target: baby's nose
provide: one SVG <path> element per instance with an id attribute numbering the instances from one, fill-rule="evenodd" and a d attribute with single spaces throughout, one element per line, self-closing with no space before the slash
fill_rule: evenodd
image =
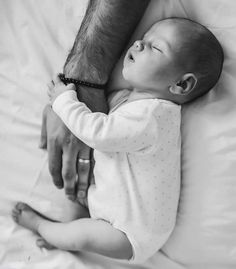
<path id="1" fill-rule="evenodd" d="M 144 45 L 142 41 L 141 40 L 137 40 L 136 42 L 135 40 L 134 46 L 136 50 L 141 51 L 144 49 Z"/>

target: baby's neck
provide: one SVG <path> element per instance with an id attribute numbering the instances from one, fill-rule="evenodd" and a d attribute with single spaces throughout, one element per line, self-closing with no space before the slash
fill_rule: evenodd
<path id="1" fill-rule="evenodd" d="M 131 92 L 129 97 L 127 101 L 130 102 L 137 100 L 146 99 L 153 99 L 157 98 L 162 99 L 166 99 L 155 91 L 143 90 L 142 88 L 142 90 L 134 88 Z"/>

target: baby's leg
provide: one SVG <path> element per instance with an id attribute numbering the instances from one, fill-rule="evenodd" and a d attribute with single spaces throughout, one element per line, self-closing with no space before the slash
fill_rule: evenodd
<path id="1" fill-rule="evenodd" d="M 38 230 L 39 223 L 43 220 L 53 223 L 59 223 L 47 218 L 31 208 L 31 207 L 24 203 L 18 202 L 12 211 L 12 216 L 15 222 L 16 222 L 22 226 L 27 228 L 36 233 L 39 233 Z M 39 247 L 43 247 L 49 249 L 51 249 L 56 248 L 50 244 L 44 239 L 43 238 L 39 238 L 36 243 Z M 82 218 L 89 217 L 89 213 L 87 208 L 81 206 L 80 205 L 78 218 Z"/>
<path id="2" fill-rule="evenodd" d="M 72 221 L 73 222 L 63 223 L 53 222 L 43 217 L 31 208 L 25 204 L 19 203 L 17 206 L 20 210 L 16 208 L 13 211 L 13 217 L 18 223 L 31 230 L 38 233 L 45 239 L 48 244 L 61 249 L 71 251 L 88 251 L 113 258 L 122 259 L 130 259 L 132 256 L 132 248 L 128 239 L 124 233 L 114 228 L 107 222 L 100 220 L 96 220 L 89 218 L 83 218 Z"/>

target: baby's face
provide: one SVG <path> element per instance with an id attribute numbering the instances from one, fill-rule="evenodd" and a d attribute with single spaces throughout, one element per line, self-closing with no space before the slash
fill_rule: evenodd
<path id="1" fill-rule="evenodd" d="M 135 42 L 128 50 L 125 57 L 123 67 L 123 76 L 134 88 L 147 90 L 150 89 L 161 91 L 167 90 L 169 86 L 178 81 L 179 78 L 182 73 L 178 68 L 176 62 L 176 56 L 181 44 L 181 40 L 178 29 L 174 24 L 167 21 L 160 21 L 151 27 L 151 29 L 144 35 L 143 39 Z"/>

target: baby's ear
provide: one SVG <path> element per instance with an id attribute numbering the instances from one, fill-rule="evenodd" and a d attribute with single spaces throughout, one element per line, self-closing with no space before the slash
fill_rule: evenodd
<path id="1" fill-rule="evenodd" d="M 175 84 L 169 87 L 169 90 L 172 94 L 177 95 L 188 95 L 195 87 L 197 83 L 197 79 L 195 75 L 192 73 L 186 73 L 186 74 L 182 76 L 181 80 L 179 81 Z"/>

